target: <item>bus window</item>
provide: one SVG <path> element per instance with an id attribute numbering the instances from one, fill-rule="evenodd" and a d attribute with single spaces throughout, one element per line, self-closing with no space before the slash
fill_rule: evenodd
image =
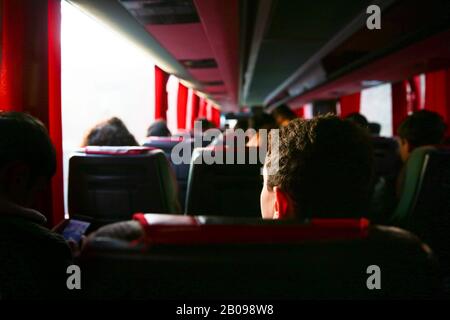
<path id="1" fill-rule="evenodd" d="M 70 153 L 81 145 L 84 136 L 90 128 L 99 122 L 112 117 L 117 117 L 121 119 L 138 141 L 142 141 L 146 136 L 146 131 L 153 117 L 154 107 L 153 73 L 155 61 L 135 44 L 67 2 L 62 0 L 62 29 L 61 33 L 62 51 L 62 118 L 65 164 L 64 172 L 65 178 L 65 189 L 67 195 L 67 160 Z"/>
<path id="2" fill-rule="evenodd" d="M 367 118 L 369 122 L 373 122 L 381 124 L 381 130 L 380 135 L 388 137 L 392 136 L 392 109 L 391 88 L 391 84 L 384 84 L 368 89 L 362 90 L 361 95 L 361 101 L 360 112 Z"/>

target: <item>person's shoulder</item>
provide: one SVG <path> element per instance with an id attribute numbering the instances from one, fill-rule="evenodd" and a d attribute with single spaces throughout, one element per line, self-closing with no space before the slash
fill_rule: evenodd
<path id="1" fill-rule="evenodd" d="M 3 240 L 13 241 L 19 244 L 25 241 L 30 247 L 39 246 L 42 250 L 50 248 L 52 250 L 59 250 L 66 253 L 71 251 L 62 236 L 53 232 L 39 223 L 23 217 L 19 216 L 8 215 L 8 216 L 0 216 L 0 229 Z"/>

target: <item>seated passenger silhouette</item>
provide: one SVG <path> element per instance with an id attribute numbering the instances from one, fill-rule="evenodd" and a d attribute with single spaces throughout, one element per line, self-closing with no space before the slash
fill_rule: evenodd
<path id="1" fill-rule="evenodd" d="M 102 122 L 98 124 L 91 129 L 83 141 L 82 146 L 139 146 L 139 145 L 135 138 L 129 131 L 123 122 L 123 121 L 116 117 L 110 119 Z"/>
<path id="2" fill-rule="evenodd" d="M 297 118 L 297 116 L 288 106 L 283 104 L 279 106 L 272 111 L 272 115 L 276 122 L 278 126 L 283 127 L 281 126 L 286 126 L 290 121 Z"/>
<path id="3" fill-rule="evenodd" d="M 425 110 L 416 112 L 406 118 L 400 125 L 398 131 L 400 150 L 400 154 L 403 162 L 406 162 L 413 150 L 422 146 L 435 145 L 443 143 L 446 129 L 446 125 L 442 117 L 437 113 Z"/>
<path id="4" fill-rule="evenodd" d="M 166 121 L 162 119 L 158 119 L 150 125 L 147 131 L 147 137 L 169 137 L 172 135 L 167 125 Z"/>
<path id="5" fill-rule="evenodd" d="M 345 117 L 345 120 L 349 121 L 357 125 L 366 130 L 369 130 L 369 123 L 366 117 L 363 115 L 359 113 L 355 112 L 350 114 Z"/>
<path id="6" fill-rule="evenodd" d="M 46 220 L 44 216 L 31 208 L 40 192 L 45 190 L 56 169 L 56 157 L 54 148 L 43 124 L 31 116 L 26 114 L 14 112 L 0 112 L 0 291 L 1 299 L 32 298 L 60 298 L 67 293 L 66 281 L 67 279 L 66 270 L 72 259 L 71 252 L 63 238 L 44 227 Z"/>
<path id="7" fill-rule="evenodd" d="M 345 121 L 330 115 L 326 115 L 309 120 L 295 119 L 280 130 L 279 145 L 277 149 L 270 142 L 264 170 L 264 183 L 261 194 L 261 207 L 263 219 L 278 219 L 291 218 L 296 219 L 319 218 L 349 218 L 365 216 L 369 203 L 373 170 L 373 159 L 371 142 L 368 133 L 360 127 L 349 121 Z M 274 167 L 278 158 L 278 170 Z"/>

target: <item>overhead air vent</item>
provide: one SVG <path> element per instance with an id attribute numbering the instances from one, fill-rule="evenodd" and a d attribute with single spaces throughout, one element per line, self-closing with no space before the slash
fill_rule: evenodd
<path id="1" fill-rule="evenodd" d="M 120 0 L 124 7 L 140 22 L 144 25 L 166 25 L 177 24 L 200 23 L 200 20 L 192 0 L 143 0 L 139 1 L 133 0 Z"/>
<path id="2" fill-rule="evenodd" d="M 202 86 L 203 85 L 207 87 L 216 86 L 223 86 L 224 84 L 224 82 L 222 81 L 205 81 L 207 82 L 202 82 Z"/>
<path id="3" fill-rule="evenodd" d="M 213 59 L 203 59 L 199 60 L 183 60 L 179 61 L 187 68 L 194 69 L 202 69 L 213 68 L 217 68 L 217 62 Z"/>

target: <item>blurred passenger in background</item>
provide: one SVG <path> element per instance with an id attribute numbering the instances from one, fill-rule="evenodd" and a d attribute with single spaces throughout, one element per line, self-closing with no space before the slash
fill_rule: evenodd
<path id="1" fill-rule="evenodd" d="M 380 136 L 381 130 L 381 124 L 374 122 L 370 122 L 368 125 L 369 131 L 372 136 L 376 137 Z"/>
<path id="2" fill-rule="evenodd" d="M 344 119 L 353 123 L 357 125 L 366 130 L 369 130 L 369 123 L 366 117 L 359 113 L 352 113 L 348 115 L 344 118 Z"/>
<path id="3" fill-rule="evenodd" d="M 256 147 L 261 146 L 262 141 L 261 140 L 261 135 L 260 130 L 267 130 L 267 136 L 271 129 L 275 129 L 278 128 L 277 124 L 273 116 L 264 112 L 265 113 L 258 114 L 252 117 L 250 122 L 253 129 L 256 130 L 256 134 L 252 136 L 247 144 L 248 147 Z"/>
<path id="4" fill-rule="evenodd" d="M 82 144 L 83 147 L 88 146 L 139 146 L 139 145 L 135 138 L 129 131 L 123 122 L 123 121 L 116 117 L 114 117 L 98 124 L 93 128 L 90 131 L 85 138 Z"/>
<path id="5" fill-rule="evenodd" d="M 275 120 L 276 124 L 280 127 L 286 126 L 290 121 L 297 118 L 297 115 L 290 109 L 288 105 L 283 104 L 277 107 L 272 111 L 272 115 Z"/>
<path id="6" fill-rule="evenodd" d="M 166 121 L 162 119 L 158 119 L 150 125 L 147 131 L 147 137 L 169 137 L 172 135 L 167 125 Z"/>
<path id="7" fill-rule="evenodd" d="M 416 112 L 406 118 L 400 125 L 398 131 L 400 150 L 400 154 L 403 162 L 406 162 L 413 150 L 419 147 L 430 145 L 435 145 L 443 143 L 446 130 L 446 125 L 442 117 L 437 113 L 425 110 Z"/>

